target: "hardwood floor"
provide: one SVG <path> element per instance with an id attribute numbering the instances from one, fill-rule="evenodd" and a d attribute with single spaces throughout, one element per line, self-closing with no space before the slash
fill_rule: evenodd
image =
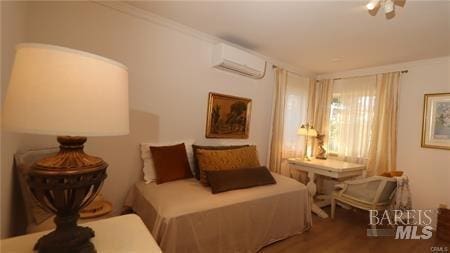
<path id="1" fill-rule="evenodd" d="M 447 251 L 436 251 L 436 253 L 446 253 L 450 252 L 450 243 L 445 242 L 434 238 L 427 240 L 396 240 L 392 237 L 388 237 L 370 238 L 366 236 L 366 230 L 368 222 L 368 213 L 360 210 L 347 210 L 340 208 L 336 208 L 336 218 L 333 220 L 329 219 L 322 219 L 313 214 L 313 226 L 311 230 L 304 233 L 273 244 L 264 248 L 259 252 L 268 253 L 291 253 L 289 252 L 313 253 L 317 252 L 324 253 L 382 253 L 386 252 L 401 253 L 405 252 L 410 253 L 424 253 L 428 252 L 432 253 L 431 247 L 436 246 L 447 247 Z M 330 214 L 329 208 L 324 210 Z"/>

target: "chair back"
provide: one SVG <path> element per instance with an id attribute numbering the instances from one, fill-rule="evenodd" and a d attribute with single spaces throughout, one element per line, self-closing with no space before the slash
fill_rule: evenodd
<path id="1" fill-rule="evenodd" d="M 395 178 L 387 178 L 390 180 L 386 180 L 386 182 L 380 192 L 380 194 L 377 202 L 381 203 L 385 203 L 390 202 L 395 193 L 397 186 L 397 182 Z M 382 183 L 380 186 L 383 185 Z"/>
<path id="2" fill-rule="evenodd" d="M 380 176 L 373 176 L 368 178 L 352 180 L 343 183 L 348 185 L 338 193 L 339 197 L 340 196 L 367 204 L 375 206 L 384 206 L 390 204 L 391 201 L 395 193 L 397 186 L 397 181 L 395 178 Z"/>

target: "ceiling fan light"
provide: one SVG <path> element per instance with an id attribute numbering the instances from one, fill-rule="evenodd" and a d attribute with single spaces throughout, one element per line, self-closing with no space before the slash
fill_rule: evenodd
<path id="1" fill-rule="evenodd" d="M 372 10 L 376 8 L 379 2 L 379 0 L 371 0 L 366 6 L 366 7 L 368 10 Z"/>
<path id="2" fill-rule="evenodd" d="M 390 13 L 390 12 L 394 11 L 394 2 L 391 0 L 387 0 L 384 4 L 384 10 L 386 14 Z"/>

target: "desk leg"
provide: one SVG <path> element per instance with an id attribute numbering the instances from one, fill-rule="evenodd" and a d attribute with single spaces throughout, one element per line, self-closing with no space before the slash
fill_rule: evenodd
<path id="1" fill-rule="evenodd" d="M 310 194 L 311 201 L 312 207 L 312 212 L 322 218 L 328 218 L 328 214 L 323 211 L 314 201 L 314 196 L 316 195 L 317 191 L 317 186 L 315 183 L 315 173 L 311 172 L 308 172 L 308 175 L 309 181 L 306 185 Z"/>

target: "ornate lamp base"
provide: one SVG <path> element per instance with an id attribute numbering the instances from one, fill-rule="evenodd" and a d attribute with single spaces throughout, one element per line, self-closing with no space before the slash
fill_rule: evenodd
<path id="1" fill-rule="evenodd" d="M 39 251 L 41 253 L 59 253 L 63 252 L 68 253 L 91 253 L 96 252 L 95 248 L 92 242 L 89 240 L 96 235 L 91 228 L 78 226 L 76 225 L 78 218 L 76 214 L 75 216 L 61 217 L 56 216 L 54 220 L 57 226 L 56 230 L 46 235 L 39 239 L 34 248 L 34 249 Z"/>
<path id="2" fill-rule="evenodd" d="M 35 249 L 42 253 L 96 253 L 95 247 L 89 239 L 96 235 L 91 228 L 77 226 L 77 221 L 79 217 L 79 211 L 90 203 L 98 193 L 106 176 L 106 169 L 108 165 L 100 158 L 85 154 L 83 150 L 83 145 L 86 141 L 86 137 L 57 137 L 60 144 L 60 152 L 54 156 L 42 159 L 34 164 L 29 174 L 28 181 L 29 186 L 32 193 L 42 207 L 56 215 L 55 219 L 56 229 L 38 240 Z"/>
<path id="3" fill-rule="evenodd" d="M 327 159 L 327 156 L 326 151 L 324 147 L 324 142 L 325 134 L 319 134 L 317 135 L 318 147 L 318 154 L 316 155 L 316 159 L 320 159 L 325 160 Z"/>

